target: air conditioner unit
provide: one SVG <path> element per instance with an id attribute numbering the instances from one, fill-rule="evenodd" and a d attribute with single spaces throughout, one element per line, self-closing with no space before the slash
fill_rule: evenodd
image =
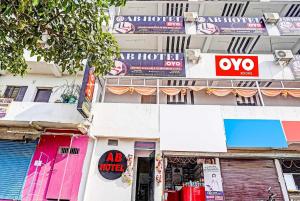
<path id="1" fill-rule="evenodd" d="M 192 22 L 197 21 L 195 20 L 199 17 L 198 16 L 197 12 L 184 12 L 184 16 L 185 22 Z"/>
<path id="2" fill-rule="evenodd" d="M 191 63 L 195 64 L 199 63 L 199 62 L 201 58 L 201 50 L 199 49 L 187 49 L 186 52 L 186 57 L 188 62 Z"/>
<path id="3" fill-rule="evenodd" d="M 294 58 L 293 54 L 291 50 L 275 50 L 274 52 L 274 56 L 276 63 L 280 63 L 287 64 L 292 60 L 294 59 Z"/>
<path id="4" fill-rule="evenodd" d="M 278 13 L 264 13 L 263 15 L 263 19 L 265 23 L 270 24 L 275 24 L 279 21 L 280 17 Z"/>

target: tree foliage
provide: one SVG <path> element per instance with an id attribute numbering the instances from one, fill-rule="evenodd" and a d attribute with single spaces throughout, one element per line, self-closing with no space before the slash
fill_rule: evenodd
<path id="1" fill-rule="evenodd" d="M 109 18 L 108 9 L 112 6 L 120 6 L 124 4 L 126 0 L 0 0 L 0 69 L 9 71 L 14 74 L 24 75 L 28 67 L 23 56 L 24 50 L 29 50 L 32 56 L 37 56 L 38 61 L 42 59 L 47 62 L 52 62 L 60 66 L 62 70 L 70 73 L 74 73 L 83 68 L 82 61 L 88 58 L 89 64 L 95 67 L 96 74 L 105 74 L 113 65 L 113 59 L 119 55 L 119 49 L 116 41 L 112 35 L 108 33 L 104 25 L 109 23 Z"/>

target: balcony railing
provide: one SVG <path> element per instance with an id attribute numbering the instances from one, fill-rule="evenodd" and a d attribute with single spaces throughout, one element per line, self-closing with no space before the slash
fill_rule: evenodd
<path id="1" fill-rule="evenodd" d="M 185 104 L 208 105 L 237 105 L 260 106 L 300 106 L 300 81 L 278 81 L 270 80 L 266 81 L 250 80 L 214 80 L 192 79 L 187 79 L 183 78 L 179 79 L 157 78 L 107 78 L 102 94 L 103 94 L 101 102 L 122 103 L 143 103 L 141 99 L 144 96 L 155 96 L 156 101 L 152 101 L 151 103 L 162 104 Z"/>

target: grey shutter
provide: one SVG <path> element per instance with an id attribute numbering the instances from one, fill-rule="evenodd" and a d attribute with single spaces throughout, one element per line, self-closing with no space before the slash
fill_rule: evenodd
<path id="1" fill-rule="evenodd" d="M 268 195 L 267 189 L 272 186 L 272 192 L 277 193 L 276 200 L 280 201 L 284 199 L 283 198 L 274 162 L 273 160 L 268 160 L 234 159 L 220 159 L 224 192 L 225 196 L 225 200 L 236 201 L 248 201 L 267 200 L 269 193 Z"/>
<path id="2" fill-rule="evenodd" d="M 28 168 L 36 146 L 36 141 L 32 142 L 25 143 L 22 141 L 0 140 L 0 199 L 17 200 L 21 200 L 22 189 L 27 174 Z"/>

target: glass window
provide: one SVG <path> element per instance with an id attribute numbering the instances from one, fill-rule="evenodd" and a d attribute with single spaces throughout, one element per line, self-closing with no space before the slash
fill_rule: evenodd
<path id="1" fill-rule="evenodd" d="M 37 90 L 36 96 L 34 102 L 49 102 L 50 97 L 52 92 L 52 89 L 41 88 Z"/>
<path id="2" fill-rule="evenodd" d="M 13 101 L 22 101 L 24 97 L 28 87 L 26 86 L 7 86 L 6 91 L 5 89 L 4 97 L 7 98 L 11 98 L 15 100 Z"/>
<path id="3" fill-rule="evenodd" d="M 298 174 L 293 174 L 294 182 L 297 190 L 300 190 L 300 175 Z"/>

